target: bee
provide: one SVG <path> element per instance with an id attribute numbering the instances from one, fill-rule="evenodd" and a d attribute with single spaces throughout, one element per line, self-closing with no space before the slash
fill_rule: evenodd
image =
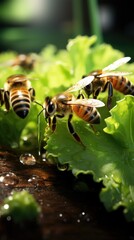
<path id="1" fill-rule="evenodd" d="M 129 57 L 125 57 L 119 59 L 101 70 L 97 70 L 92 72 L 88 74 L 88 75 L 85 81 L 85 77 L 83 81 L 81 80 L 72 87 L 70 88 L 70 92 L 77 90 L 81 89 L 80 88 L 84 90 L 88 97 L 92 94 L 94 99 L 98 99 L 97 98 L 100 92 L 104 92 L 107 90 L 108 90 L 108 94 L 107 105 L 108 109 L 110 109 L 113 95 L 113 89 L 114 89 L 126 95 L 128 94 L 133 95 L 134 95 L 134 86 L 128 79 L 128 78 L 124 76 L 130 74 L 129 72 L 111 72 L 116 69 L 120 66 L 128 62 L 131 58 Z"/>
<path id="2" fill-rule="evenodd" d="M 56 128 L 57 118 L 62 118 L 67 115 L 68 116 L 67 125 L 70 133 L 74 138 L 75 140 L 83 145 L 83 144 L 78 134 L 76 133 L 71 121 L 72 121 L 73 114 L 76 114 L 79 118 L 88 123 L 92 126 L 91 127 L 95 124 L 99 124 L 100 122 L 100 115 L 96 108 L 99 107 L 103 107 L 104 103 L 99 100 L 95 99 L 90 99 L 82 98 L 84 99 L 77 98 L 72 94 L 68 92 L 68 90 L 55 96 L 51 98 L 52 97 L 46 97 L 43 106 L 45 119 L 47 120 L 52 131 L 53 132 L 54 132 Z"/>
<path id="3" fill-rule="evenodd" d="M 14 111 L 20 118 L 24 119 L 27 115 L 29 113 L 31 101 L 34 101 L 35 95 L 35 90 L 31 87 L 31 83 L 30 81 L 25 75 L 21 74 L 16 74 L 8 77 L 6 82 L 4 86 L 4 89 L 0 89 L 0 99 L 1 105 L 5 104 L 5 107 L 8 112 L 11 106 L 12 107 Z"/>
<path id="4" fill-rule="evenodd" d="M 21 54 L 17 56 L 12 62 L 12 66 L 16 66 L 16 65 L 21 67 L 27 70 L 32 70 L 34 68 L 35 60 L 35 56 L 31 54 L 26 54 L 28 55 L 24 54 Z"/>
<path id="5" fill-rule="evenodd" d="M 36 59 L 36 55 L 34 54 L 18 54 L 15 58 L 8 61 L 6 63 L 0 64 L 0 66 L 12 66 L 10 67 L 14 66 L 12 67 L 16 66 L 19 66 L 26 70 L 32 70 L 34 68 Z"/>

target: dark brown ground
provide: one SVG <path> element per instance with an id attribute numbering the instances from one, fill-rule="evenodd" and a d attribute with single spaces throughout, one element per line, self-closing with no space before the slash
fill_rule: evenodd
<path id="1" fill-rule="evenodd" d="M 99 197 L 99 184 L 95 184 L 90 176 L 80 176 L 78 180 L 73 177 L 71 173 L 66 171 L 62 172 L 55 167 L 51 165 L 46 164 L 46 162 L 36 164 L 32 166 L 29 166 L 21 164 L 18 156 L 4 151 L 6 152 L 0 152 L 0 176 L 4 176 L 9 172 L 9 177 L 5 178 L 5 181 L 0 182 L 0 202 L 11 193 L 12 189 L 18 191 L 25 189 L 32 193 L 42 208 L 42 213 L 39 218 L 39 225 L 34 225 L 25 223 L 20 227 L 10 222 L 4 222 L 0 219 L 0 240 L 14 240 L 18 239 L 29 240 L 43 240 L 75 240 L 73 239 L 82 240 L 94 239 L 105 240 L 134 240 L 134 229 L 133 223 L 127 223 L 123 215 L 121 210 L 115 211 L 117 212 L 108 213 L 100 202 Z M 81 184 L 89 188 L 89 191 L 78 191 L 78 185 L 80 188 Z"/>

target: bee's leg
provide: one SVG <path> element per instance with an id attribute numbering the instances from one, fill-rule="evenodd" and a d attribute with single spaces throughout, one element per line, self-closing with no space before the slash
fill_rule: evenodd
<path id="1" fill-rule="evenodd" d="M 73 126 L 71 122 L 73 116 L 74 115 L 70 114 L 68 120 L 68 128 L 70 133 L 74 138 L 77 142 L 78 142 L 83 146 L 84 146 L 84 149 L 85 147 L 80 138 L 79 136 L 75 131 Z"/>
<path id="2" fill-rule="evenodd" d="M 90 124 L 90 126 L 94 133 L 97 134 L 97 130 L 95 128 L 93 124 Z"/>
<path id="3" fill-rule="evenodd" d="M 8 112 L 10 108 L 9 94 L 9 92 L 7 91 L 4 92 L 4 97 L 5 107 Z"/>
<path id="4" fill-rule="evenodd" d="M 56 128 L 56 123 L 57 123 L 57 116 L 58 118 L 63 118 L 64 117 L 64 114 L 63 115 L 57 114 L 56 115 L 55 114 L 53 118 L 52 121 L 51 121 L 51 118 L 49 118 L 49 125 L 50 126 L 52 131 L 54 132 Z M 50 121 L 51 121 L 51 122 Z"/>
<path id="5" fill-rule="evenodd" d="M 93 98 L 96 99 L 97 99 L 98 96 L 102 90 L 101 86 L 100 88 L 99 86 L 93 93 Z"/>
<path id="6" fill-rule="evenodd" d="M 108 89 L 108 93 L 107 106 L 109 110 L 111 107 L 112 98 L 113 94 L 113 86 L 111 82 L 109 81 L 108 80 L 103 89 L 103 93 L 106 89 Z"/>
<path id="7" fill-rule="evenodd" d="M 77 97 L 77 99 L 81 99 L 80 98 L 84 99 L 85 98 L 83 94 L 81 93 L 79 93 Z"/>
<path id="8" fill-rule="evenodd" d="M 111 82 L 109 82 L 108 87 L 108 97 L 107 104 L 109 110 L 111 107 L 112 98 L 113 94 L 113 86 Z"/>
<path id="9" fill-rule="evenodd" d="M 35 97 L 35 89 L 33 88 L 31 88 L 27 91 L 29 91 L 31 99 L 31 101 L 34 101 Z"/>
<path id="10" fill-rule="evenodd" d="M 51 118 L 49 118 L 49 125 L 53 133 L 55 131 L 56 127 L 57 119 L 56 121 L 56 116 L 54 116 L 51 122 Z"/>
<path id="11" fill-rule="evenodd" d="M 1 88 L 0 91 L 0 105 L 1 107 L 4 103 L 4 89 Z"/>

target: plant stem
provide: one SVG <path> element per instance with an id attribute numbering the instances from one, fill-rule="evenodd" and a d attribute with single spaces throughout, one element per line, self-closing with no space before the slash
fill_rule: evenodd
<path id="1" fill-rule="evenodd" d="M 97 0 L 87 0 L 88 2 L 88 8 L 89 18 L 91 29 L 91 33 L 92 35 L 96 35 L 97 37 L 97 44 L 101 44 L 103 41 L 102 32 L 100 24 L 99 11 Z"/>
<path id="2" fill-rule="evenodd" d="M 82 0 L 74 0 L 72 1 L 73 7 L 72 5 L 73 10 L 74 24 L 74 34 L 76 35 L 83 34 L 83 21 L 82 6 Z"/>

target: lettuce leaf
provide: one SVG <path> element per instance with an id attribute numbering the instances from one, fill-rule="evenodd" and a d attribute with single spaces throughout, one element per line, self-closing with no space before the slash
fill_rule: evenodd
<path id="1" fill-rule="evenodd" d="M 89 125 L 74 115 L 72 123 L 76 131 L 80 137 L 85 147 L 74 140 L 67 128 L 67 118 L 58 119 L 56 130 L 53 134 L 41 114 L 40 119 L 40 126 L 41 137 L 45 137 L 45 142 L 46 156 L 48 161 L 62 167 L 67 166 L 70 171 L 77 177 L 80 173 L 87 174 L 92 174 L 95 182 L 102 182 L 103 186 L 100 192 L 100 199 L 109 212 L 123 206 L 123 213 L 128 221 L 134 221 L 134 180 L 133 176 L 134 166 L 133 161 L 134 157 L 133 144 L 134 129 L 133 124 L 134 113 L 133 106 L 133 96 L 126 96 L 114 90 L 114 94 L 112 102 L 111 111 L 109 112 L 106 106 L 98 109 L 101 115 L 101 123 L 95 126 L 96 132 L 93 131 Z M 114 48 L 110 45 L 105 43 L 98 46 L 93 46 L 96 41 L 96 36 L 89 37 L 87 36 L 79 36 L 69 40 L 65 50 L 57 50 L 55 46 L 50 45 L 45 47 L 39 54 L 33 71 L 27 72 L 23 69 L 19 67 L 8 67 L 4 68 L 0 66 L 1 88 L 7 77 L 12 74 L 21 73 L 26 74 L 31 79 L 32 85 L 36 91 L 36 100 L 42 105 L 46 96 L 51 96 L 64 91 L 78 81 L 83 75 L 88 74 L 91 70 L 102 69 L 118 59 L 124 57 L 124 53 Z M 38 131 L 37 116 L 43 108 L 33 103 L 27 118 L 23 120 L 18 118 L 11 109 L 7 114 L 2 106 L 0 110 L 0 145 L 7 145 L 13 147 L 16 143 L 22 148 L 21 142 L 23 137 L 35 136 L 35 143 L 32 147 L 38 147 L 37 139 Z M 128 79 L 134 84 L 134 63 L 126 63 L 117 70 L 120 71 L 132 72 Z M 100 100 L 106 103 L 108 94 L 107 91 L 99 95 Z M 8 59 L 8 52 L 5 56 L 1 54 L 0 59 Z M 10 53 L 9 58 L 14 53 Z M 77 92 L 73 94 L 77 96 Z"/>
<path id="2" fill-rule="evenodd" d="M 48 160 L 62 166 L 68 165 L 68 169 L 77 177 L 80 173 L 87 174 L 92 174 L 94 181 L 104 183 L 100 193 L 100 198 L 108 211 L 114 210 L 121 206 L 123 207 L 123 211 L 125 216 L 128 221 L 133 221 L 134 217 L 133 208 L 134 208 L 133 189 L 134 184 L 133 175 L 133 161 L 134 157 L 133 146 L 133 137 L 134 133 L 133 126 L 133 96 L 125 96 L 122 94 L 115 91 L 112 105 L 113 109 L 109 112 L 106 107 L 99 109 L 101 116 L 101 121 L 100 125 L 96 126 L 96 134 L 92 130 L 88 124 L 74 116 L 72 122 L 76 131 L 81 138 L 85 148 L 74 140 L 67 128 L 67 120 L 66 118 L 58 120 L 56 131 L 52 134 L 49 128 L 45 128 L 45 138 L 47 141 L 46 151 Z M 101 68 L 106 66 L 112 62 L 124 56 L 120 51 L 114 49 L 109 45 L 103 44 L 93 48 L 87 44 L 87 51 L 84 50 L 85 55 L 81 54 L 82 49 L 80 37 L 70 41 L 71 42 L 67 48 L 73 68 L 74 76 L 71 83 L 76 82 L 75 76 L 77 76 L 81 73 L 85 73 L 90 72 L 90 70 Z M 133 64 L 125 64 L 122 68 L 127 72 L 132 70 Z M 99 98 L 105 102 L 107 98 L 107 93 L 101 93 Z M 72 57 L 72 53 L 77 55 L 82 56 L 83 62 L 77 57 Z M 87 72 L 87 66 L 91 67 Z M 79 66 L 83 64 L 83 68 Z"/>

